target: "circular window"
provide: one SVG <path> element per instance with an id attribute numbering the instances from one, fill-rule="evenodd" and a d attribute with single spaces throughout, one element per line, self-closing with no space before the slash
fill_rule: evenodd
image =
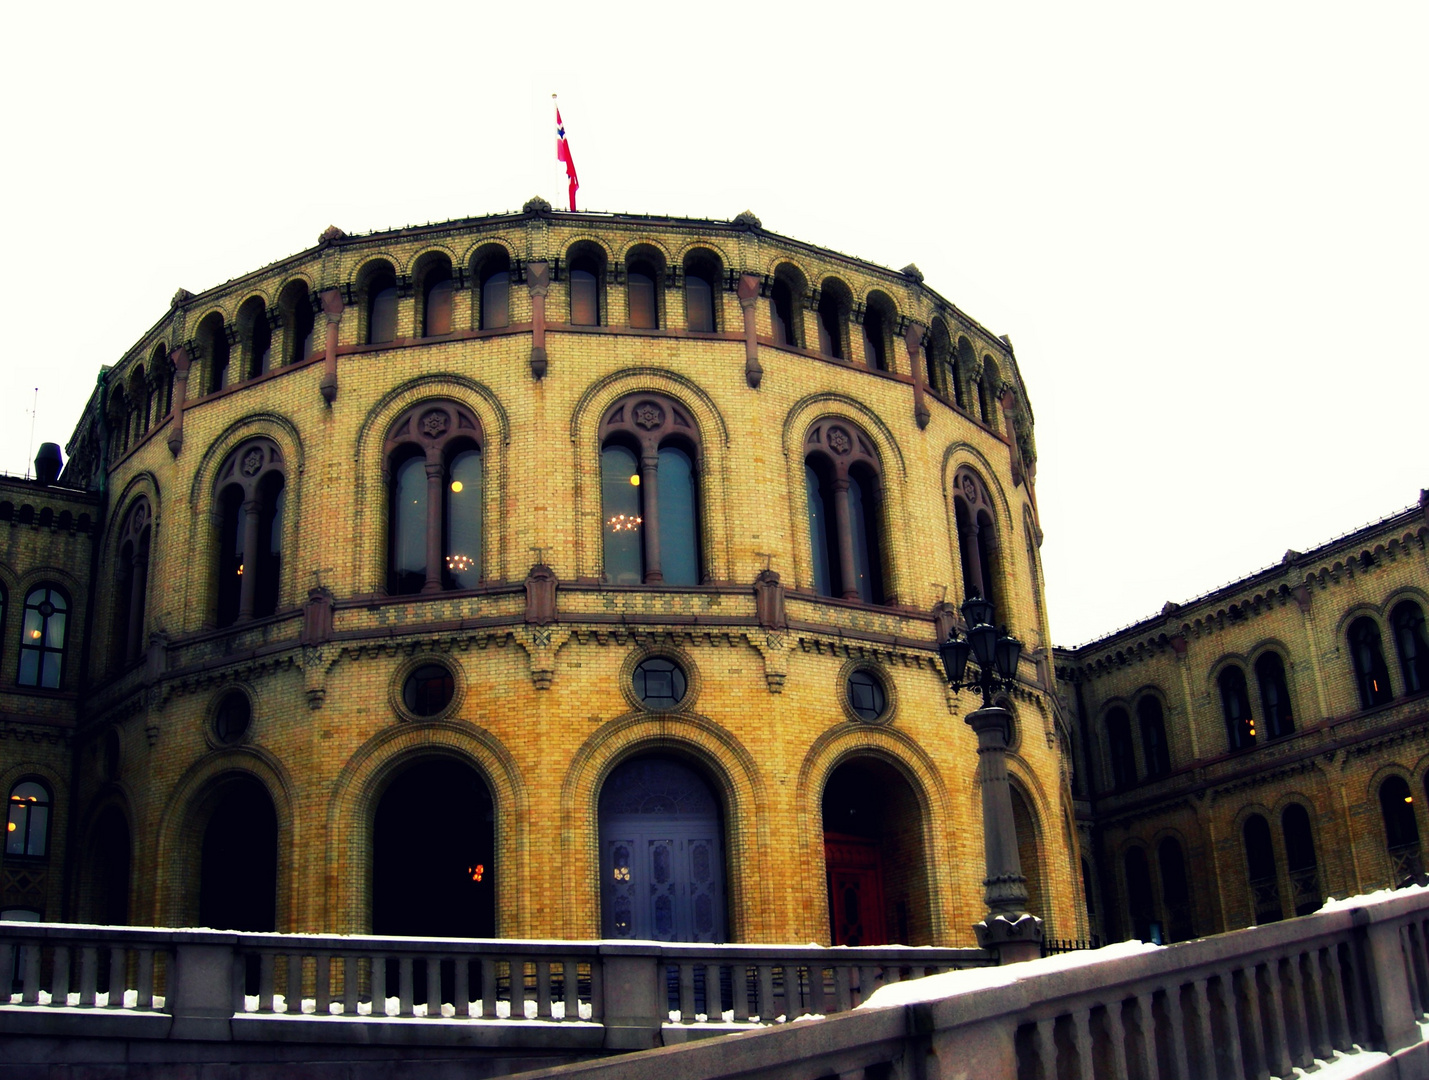
<path id="1" fill-rule="evenodd" d="M 214 713 L 213 724 L 214 735 L 220 744 L 231 745 L 242 741 L 247 734 L 251 723 L 251 704 L 246 694 L 236 691 L 228 694 L 220 702 Z"/>
<path id="2" fill-rule="evenodd" d="M 451 702 L 454 695 L 454 681 L 451 671 L 442 664 L 425 664 L 415 669 L 404 682 L 402 694 L 403 704 L 410 713 L 419 717 L 430 717 L 441 713 Z"/>
<path id="3" fill-rule="evenodd" d="M 848 705 L 861 720 L 869 722 L 876 722 L 883 716 L 887 706 L 886 693 L 882 683 L 873 673 L 866 669 L 857 669 L 849 675 L 847 683 Z"/>
<path id="4" fill-rule="evenodd" d="M 670 659 L 656 656 L 645 659 L 636 666 L 633 675 L 634 692 L 637 698 L 647 707 L 653 709 L 672 709 L 679 705 L 686 695 L 687 687 L 687 677 L 684 669 Z"/>

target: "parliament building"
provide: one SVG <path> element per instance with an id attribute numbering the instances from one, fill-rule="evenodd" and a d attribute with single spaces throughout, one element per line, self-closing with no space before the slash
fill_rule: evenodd
<path id="1" fill-rule="evenodd" d="M 1102 850 L 1122 860 L 1120 824 L 1088 830 L 1089 784 L 1105 786 L 1090 740 L 1108 722 L 1099 697 L 1071 702 L 1056 673 L 1042 589 L 1033 412 L 1012 348 L 926 284 L 914 265 L 897 272 L 767 232 L 749 212 L 727 221 L 564 213 L 535 198 L 520 212 L 352 237 L 330 227 L 312 248 L 173 303 L 100 378 L 65 452 L 42 450 L 35 479 L 0 478 L 0 784 L 9 800 L 0 912 L 7 919 L 480 937 L 969 945 L 984 910 L 977 739 L 962 719 L 980 700 L 950 691 L 936 651 L 976 592 L 1026 649 L 1003 703 L 1015 718 L 1007 769 L 1029 905 L 1052 937 L 1088 938 L 1107 886 L 1077 869 Z M 1295 709 L 1339 703 L 1330 658 L 1323 676 L 1293 676 Z M 1348 576 L 1359 583 L 1423 564 L 1422 539 Z M 1125 697 L 1095 649 L 1075 661 L 1082 685 Z M 1213 847 L 1178 809 L 1154 810 L 1177 818 L 1188 860 Z M 1160 690 L 1168 733 L 1177 731 L 1180 682 Z M 1171 738 L 1173 770 L 1211 750 Z M 1120 822 L 1145 789 L 1122 785 Z M 1156 652 L 1151 639 L 1105 649 Z"/>

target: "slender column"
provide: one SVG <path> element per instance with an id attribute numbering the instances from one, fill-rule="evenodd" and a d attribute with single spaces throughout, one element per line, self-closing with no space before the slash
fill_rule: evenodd
<path id="1" fill-rule="evenodd" d="M 926 403 L 924 386 L 925 368 L 920 356 L 923 331 L 917 324 L 910 324 L 904 336 L 913 381 L 915 422 L 920 429 L 926 428 L 930 420 L 930 413 Z"/>
<path id="2" fill-rule="evenodd" d="M 1093 1069 L 1092 1037 L 1090 1027 L 1091 1008 L 1081 1008 L 1072 1013 L 1073 1027 L 1073 1036 L 1077 1060 L 1077 1080 L 1094 1080 Z"/>
<path id="3" fill-rule="evenodd" d="M 834 497 L 840 571 L 843 598 L 853 600 L 860 599 L 855 579 L 855 566 L 850 498 L 850 479 L 846 476 L 838 476 L 832 482 Z"/>
<path id="4" fill-rule="evenodd" d="M 1324 987 L 1327 1011 L 1330 1015 L 1330 1026 L 1333 1030 L 1334 1048 L 1348 1050 L 1354 1040 L 1344 996 L 1340 962 L 1337 943 L 1331 942 L 1326 950 L 1328 971 L 1320 984 Z"/>
<path id="5" fill-rule="evenodd" d="M 1043 1080 L 1054 1080 L 1058 1079 L 1054 1033 L 1055 1018 L 1037 1020 L 1036 1027 L 1036 1038 L 1041 1069 L 1040 1074 Z"/>
<path id="6" fill-rule="evenodd" d="M 1157 1057 L 1152 993 L 1148 992 L 1137 995 L 1137 1011 L 1141 1037 L 1140 1042 L 1141 1057 L 1140 1071 L 1145 1080 L 1159 1080 L 1159 1074 Z"/>
<path id="7" fill-rule="evenodd" d="M 1230 1065 L 1230 1072 L 1233 1077 L 1242 1078 L 1245 1074 L 1245 1065 L 1240 1034 L 1239 1017 L 1233 974 L 1230 970 L 1223 970 L 1219 975 L 1218 996 L 1224 1021 L 1224 1031 L 1226 1048 L 1225 1052 Z"/>
<path id="8" fill-rule="evenodd" d="M 742 274 L 736 289 L 743 316 L 746 356 L 745 374 L 747 383 L 752 389 L 757 389 L 762 381 L 763 371 L 758 359 L 758 350 L 756 326 L 756 307 L 759 290 L 759 279 L 753 274 Z"/>
<path id="9" fill-rule="evenodd" d="M 173 420 L 167 440 L 167 444 L 173 456 L 177 457 L 183 445 L 183 418 L 187 384 L 191 363 L 186 348 L 179 346 L 171 351 L 170 357 L 175 366 L 173 394 L 171 408 L 171 413 Z"/>
<path id="10" fill-rule="evenodd" d="M 980 528 L 969 511 L 969 519 L 964 548 L 964 555 L 968 563 L 968 575 L 981 594 L 984 580 L 981 564 L 981 555 L 979 543 Z"/>
<path id="11" fill-rule="evenodd" d="M 325 402 L 330 405 L 335 401 L 338 393 L 337 356 L 339 329 L 344 307 L 341 292 L 336 289 L 328 289 L 321 293 L 320 300 L 326 323 L 325 354 L 324 371 L 320 381 L 320 391 Z"/>
<path id="12" fill-rule="evenodd" d="M 442 520 L 441 520 L 443 468 L 440 458 L 434 461 L 429 457 L 425 464 L 427 483 L 426 532 L 426 579 L 422 590 L 425 594 L 442 590 L 441 544 Z"/>
<path id="13" fill-rule="evenodd" d="M 1280 960 L 1272 959 L 1266 964 L 1266 974 L 1270 992 L 1270 1012 L 1268 1028 L 1267 1064 L 1276 1076 L 1290 1076 L 1292 1066 L 1287 1029 L 1284 997 L 1280 973 Z"/>
<path id="14" fill-rule="evenodd" d="M 256 557 L 258 550 L 261 502 L 257 497 L 246 499 L 242 505 L 243 516 L 243 556 L 239 619 L 250 619 L 253 615 L 255 601 L 257 577 Z"/>
<path id="15" fill-rule="evenodd" d="M 1305 955 L 1305 976 L 1307 1028 L 1310 1051 L 1316 1057 L 1329 1061 L 1334 1048 L 1334 1037 L 1330 1026 L 1331 1022 L 1325 995 L 1325 985 L 1319 957 L 1319 948 L 1314 948 Z"/>
<path id="16" fill-rule="evenodd" d="M 1173 983 L 1164 987 L 1166 1006 L 1171 1044 L 1170 1062 L 1171 1066 L 1170 1080 L 1190 1080 L 1188 1061 L 1188 1049 L 1185 1026 L 1186 1019 L 1181 1002 L 1181 987 Z"/>
<path id="17" fill-rule="evenodd" d="M 1118 997 L 1107 1003 L 1106 1008 L 1109 1041 L 1112 1054 L 1112 1080 L 1128 1080 L 1129 1074 L 1125 1042 L 1125 1031 L 1123 1017 L 1123 1001 Z"/>
<path id="18" fill-rule="evenodd" d="M 1242 1048 L 1252 1060 L 1253 1076 L 1258 1080 L 1269 1080 L 1268 1059 L 1262 1022 L 1258 981 L 1258 968 L 1254 966 L 1241 970 L 1240 975 L 1245 998 L 1245 1014 L 1249 1045 Z"/>
<path id="19" fill-rule="evenodd" d="M 1294 1034 L 1290 1046 L 1290 1056 L 1293 1064 L 1305 1069 L 1311 1068 L 1313 1064 L 1312 1040 L 1315 1029 L 1301 967 L 1302 954 L 1298 952 L 1289 959 L 1290 982 L 1291 986 Z"/>
<path id="20" fill-rule="evenodd" d="M 142 650 L 142 634 L 143 610 L 146 588 L 146 560 L 142 550 L 138 550 L 133 558 L 129 585 L 130 585 L 129 617 L 127 631 L 126 656 L 131 661 L 136 659 Z M 140 546 L 136 542 L 136 549 Z"/>
<path id="21" fill-rule="evenodd" d="M 1211 1016 L 1211 1009 L 1207 990 L 1209 980 L 1203 978 L 1193 981 L 1193 1008 L 1196 1019 L 1196 1038 L 1202 1072 L 1209 1077 L 1214 1077 L 1216 1072 L 1215 1063 L 1215 1047 L 1212 1033 Z"/>
<path id="22" fill-rule="evenodd" d="M 546 302 L 550 281 L 549 264 L 545 260 L 529 262 L 526 267 L 527 283 L 532 305 L 532 345 L 530 362 L 532 375 L 537 379 L 543 378 L 548 368 L 546 344 Z"/>
<path id="23" fill-rule="evenodd" d="M 645 565 L 643 581 L 647 584 L 659 584 L 663 582 L 659 534 L 658 483 L 658 450 L 646 450 L 641 453 L 640 462 L 642 521 L 641 528 Z"/>

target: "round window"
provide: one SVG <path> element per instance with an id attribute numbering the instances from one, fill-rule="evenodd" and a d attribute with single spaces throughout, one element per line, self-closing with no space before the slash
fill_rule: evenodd
<path id="1" fill-rule="evenodd" d="M 214 733 L 219 743 L 226 745 L 230 745 L 240 742 L 247 734 L 251 720 L 251 705 L 247 695 L 241 692 L 231 692 L 222 699 L 215 711 L 213 723 Z"/>
<path id="2" fill-rule="evenodd" d="M 441 664 L 426 664 L 415 669 L 407 678 L 403 687 L 403 703 L 408 711 L 416 716 L 427 717 L 436 715 L 444 710 L 452 700 L 454 693 L 454 681 L 450 670 Z"/>
<path id="3" fill-rule="evenodd" d="M 885 713 L 887 703 L 885 690 L 881 682 L 867 669 L 858 669 L 850 674 L 848 680 L 848 699 L 849 705 L 857 716 L 864 721 L 875 722 Z"/>
<path id="4" fill-rule="evenodd" d="M 687 677 L 685 672 L 678 664 L 664 657 L 652 657 L 643 661 L 635 668 L 633 676 L 635 695 L 648 707 L 654 709 L 670 709 L 675 707 L 684 699 L 687 688 Z"/>

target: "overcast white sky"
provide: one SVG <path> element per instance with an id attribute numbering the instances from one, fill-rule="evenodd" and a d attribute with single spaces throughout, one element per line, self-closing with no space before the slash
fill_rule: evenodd
<path id="1" fill-rule="evenodd" d="M 1047 588 L 1054 641 L 1077 644 L 1410 504 L 1429 482 L 1426 455 L 1429 135 L 1429 3 L 1234 3 L 722 4 L 310 4 L 11 4 L 0 49 L 6 227 L 0 298 L 5 336 L 0 389 L 0 470 L 23 474 L 32 455 L 30 401 L 40 387 L 35 441 L 66 441 L 97 376 L 163 314 L 176 287 L 199 291 L 311 245 L 329 223 L 352 232 L 517 209 L 534 192 L 561 204 L 549 95 L 557 90 L 582 180 L 581 208 L 724 218 L 750 207 L 771 230 L 897 268 L 916 261 L 933 287 L 1015 345 L 1035 413 Z"/>

